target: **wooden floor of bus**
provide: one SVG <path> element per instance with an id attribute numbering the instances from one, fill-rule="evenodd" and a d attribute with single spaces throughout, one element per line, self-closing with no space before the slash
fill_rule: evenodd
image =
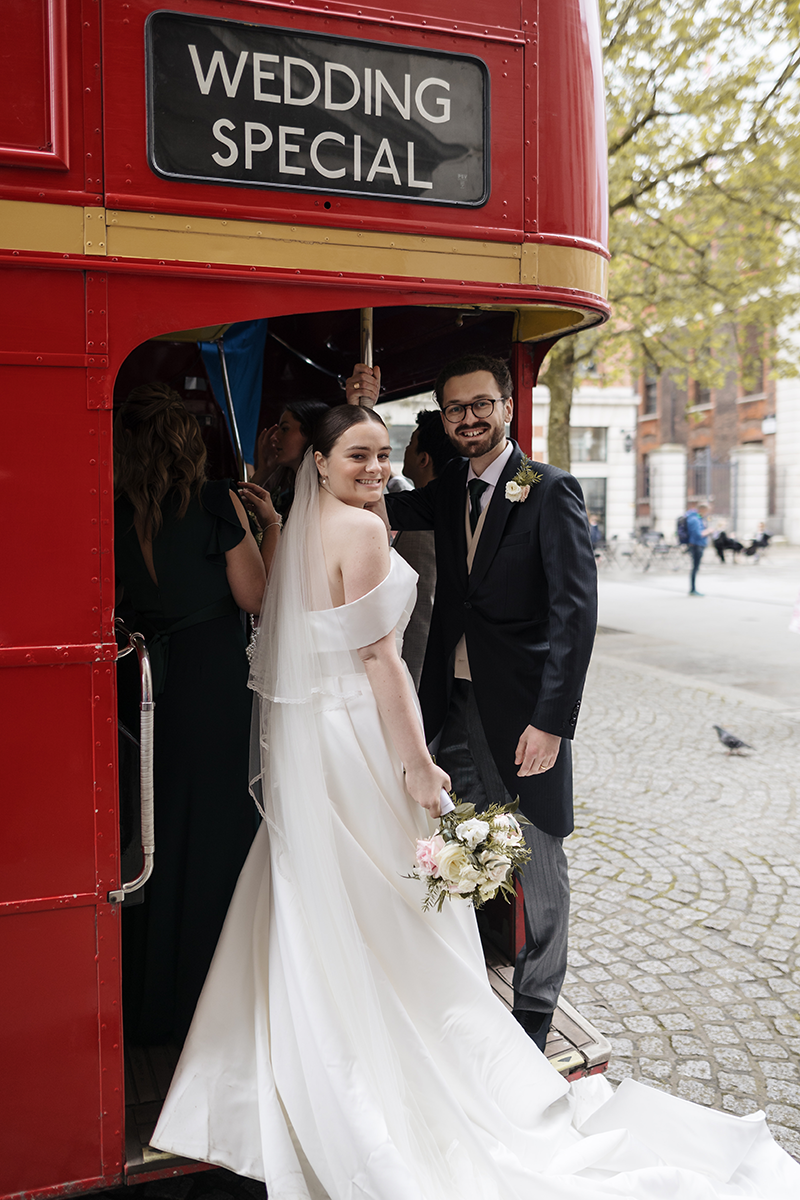
<path id="1" fill-rule="evenodd" d="M 126 1046 L 125 1057 L 127 1175 L 140 1177 L 173 1169 L 199 1169 L 193 1162 L 153 1149 L 148 1144 L 172 1078 L 180 1052 L 178 1045 L 147 1046 Z M 555 1013 L 545 1052 L 552 1065 L 567 1078 L 576 1078 L 590 1069 L 604 1069 L 608 1055 L 599 1054 L 605 1061 L 601 1067 L 591 1065 L 597 1062 L 598 1034 L 563 1001 Z M 493 990 L 509 1011 L 513 1003 L 513 965 L 485 939 L 484 952 L 488 976 Z"/>

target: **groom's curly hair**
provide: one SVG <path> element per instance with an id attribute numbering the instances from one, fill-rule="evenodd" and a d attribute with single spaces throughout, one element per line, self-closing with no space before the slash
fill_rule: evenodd
<path id="1" fill-rule="evenodd" d="M 453 360 L 445 365 L 437 377 L 434 390 L 436 399 L 440 407 L 443 407 L 443 396 L 445 384 L 452 378 L 480 371 L 486 371 L 493 375 L 503 399 L 511 398 L 513 391 L 513 385 L 509 368 L 505 361 L 482 354 L 468 354 Z"/>

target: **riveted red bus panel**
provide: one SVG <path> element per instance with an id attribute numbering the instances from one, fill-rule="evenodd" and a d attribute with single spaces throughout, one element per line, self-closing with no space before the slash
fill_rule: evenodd
<path id="1" fill-rule="evenodd" d="M 3 38 L 6 49 L 0 81 L 0 197 L 71 204 L 94 205 L 102 203 L 102 130 L 101 113 L 100 0 L 3 0 Z"/>
<path id="2" fill-rule="evenodd" d="M 484 61 L 490 73 L 491 141 L 491 195 L 481 208 L 463 208 L 342 195 L 305 193 L 167 180 L 156 175 L 147 161 L 145 54 L 145 24 L 148 14 L 161 8 L 150 0 L 131 0 L 127 5 L 104 5 L 104 94 L 107 207 L 349 227 L 446 236 L 476 236 L 499 240 L 519 240 L 523 221 L 523 159 L 519 149 L 522 141 L 524 43 L 519 28 L 519 10 L 508 3 L 492 9 L 492 24 L 481 18 L 475 3 L 454 18 L 420 13 L 405 15 L 395 10 L 359 9 L 357 16 L 350 5 L 330 3 L 322 13 L 309 5 L 229 3 L 223 9 L 213 0 L 199 0 L 192 4 L 192 15 L 204 15 L 347 39 L 474 56 Z M 505 17 L 508 27 L 495 23 Z"/>

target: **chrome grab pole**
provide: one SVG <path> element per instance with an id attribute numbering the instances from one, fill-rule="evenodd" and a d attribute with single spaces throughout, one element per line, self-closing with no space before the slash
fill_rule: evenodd
<path id="1" fill-rule="evenodd" d="M 226 408 L 229 420 L 237 466 L 240 481 L 246 479 L 241 439 L 234 408 L 224 348 L 223 336 L 213 339 L 218 349 Z"/>
<path id="2" fill-rule="evenodd" d="M 362 308 L 360 311 L 360 346 L 361 354 L 360 361 L 370 368 L 373 366 L 373 308 Z"/>
<path id="3" fill-rule="evenodd" d="M 118 657 L 122 657 L 135 650 L 139 661 L 141 693 L 140 710 L 140 811 L 143 864 L 141 874 L 133 880 L 122 884 L 121 888 L 108 893 L 108 902 L 120 902 L 143 887 L 153 872 L 154 854 L 153 730 L 155 703 L 153 697 L 152 673 L 149 654 L 143 636 L 139 633 L 130 633 L 118 619 L 115 626 L 128 637 L 128 646 L 119 652 Z"/>

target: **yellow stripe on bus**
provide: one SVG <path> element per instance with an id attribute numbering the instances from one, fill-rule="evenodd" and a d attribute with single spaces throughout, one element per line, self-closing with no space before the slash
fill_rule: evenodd
<path id="1" fill-rule="evenodd" d="M 5 249 L 68 254 L 106 255 L 118 258 L 246 265 L 277 269 L 311 270 L 408 278 L 572 289 L 606 299 L 608 287 L 608 262 L 604 257 L 584 248 L 542 243 L 519 244 L 287 224 L 121 211 L 0 199 L 0 238 Z"/>

